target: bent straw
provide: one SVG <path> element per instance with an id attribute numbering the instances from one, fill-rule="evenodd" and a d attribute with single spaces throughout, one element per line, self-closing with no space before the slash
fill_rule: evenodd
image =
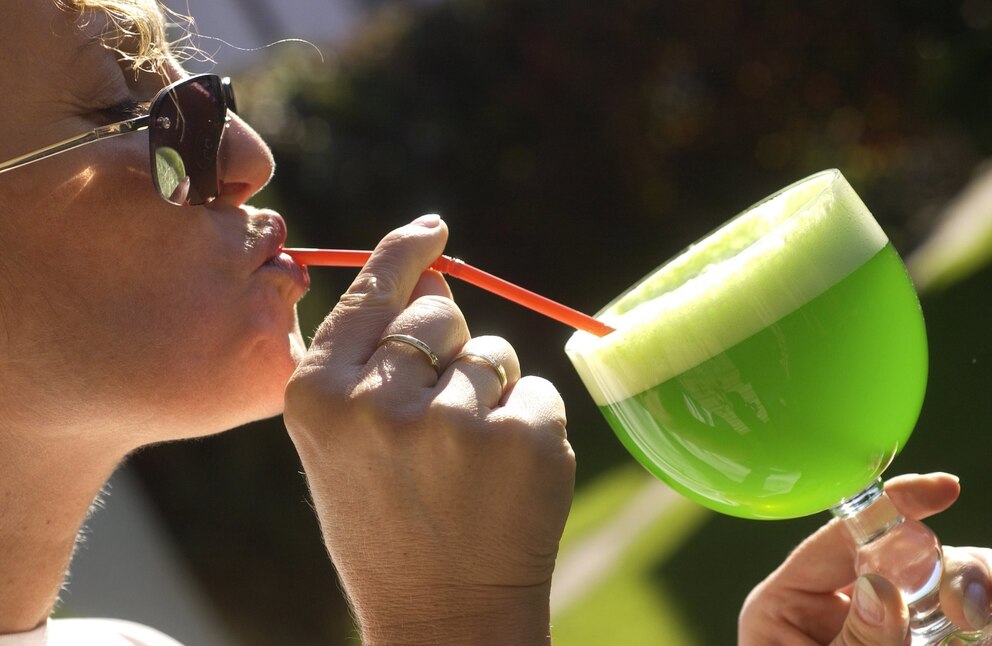
<path id="1" fill-rule="evenodd" d="M 601 337 L 612 332 L 613 328 L 590 316 L 476 268 L 458 259 L 443 255 L 431 265 L 432 269 L 462 280 L 542 314 L 569 326 Z M 337 267 L 363 267 L 371 255 L 370 251 L 291 248 L 282 250 L 301 265 Z"/>

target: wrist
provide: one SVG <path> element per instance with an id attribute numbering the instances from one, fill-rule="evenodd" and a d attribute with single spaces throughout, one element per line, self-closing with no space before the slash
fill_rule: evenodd
<path id="1" fill-rule="evenodd" d="M 428 644 L 441 646 L 460 644 L 531 646 L 546 646 L 551 643 L 549 602 L 550 582 L 539 586 L 516 588 L 509 587 L 462 589 L 439 594 L 437 590 L 422 598 L 411 598 L 401 603 L 391 603 L 369 608 L 353 602 L 364 646 L 400 645 L 409 646 Z"/>

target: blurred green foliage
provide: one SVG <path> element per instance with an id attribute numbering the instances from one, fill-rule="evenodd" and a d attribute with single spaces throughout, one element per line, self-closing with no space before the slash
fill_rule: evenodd
<path id="1" fill-rule="evenodd" d="M 793 3 L 716 0 L 676 1 L 454 0 L 420 11 L 384 10 L 346 46 L 321 60 L 310 51 L 287 51 L 237 80 L 242 114 L 271 142 L 278 165 L 277 177 L 258 201 L 283 209 L 296 245 L 371 248 L 385 231 L 423 212 L 441 212 L 451 227 L 449 254 L 586 311 L 595 312 L 628 285 L 747 205 L 813 171 L 838 166 L 868 203 L 898 249 L 906 254 L 926 236 L 940 207 L 963 186 L 978 163 L 992 152 L 992 0 Z M 245 644 L 336 644 L 356 636 L 323 551 L 292 447 L 277 420 L 193 444 L 158 447 L 136 457 L 139 468 L 209 590 Z M 992 346 L 987 338 L 988 271 L 924 301 L 932 344 L 931 387 L 919 430 L 891 472 L 937 468 L 961 472 L 967 490 L 959 510 L 933 523 L 949 542 L 990 543 L 978 528 L 990 446 L 982 425 L 989 418 Z M 699 643 L 733 643 L 738 606 L 749 589 L 780 562 L 787 551 L 824 518 L 765 524 L 713 516 L 665 560 L 640 559 L 639 580 L 652 579 L 667 593 L 655 599 L 659 614 L 674 614 Z M 525 371 L 548 377 L 560 387 L 569 409 L 571 439 L 579 461 L 579 487 L 630 461 L 597 412 L 561 352 L 569 330 L 470 287 L 454 284 L 455 294 L 476 334 L 496 333 L 515 343 Z M 353 276 L 349 270 L 312 270 L 314 289 L 301 308 L 305 332 L 312 330 Z M 637 595 L 644 613 L 651 613 L 650 599 Z"/>

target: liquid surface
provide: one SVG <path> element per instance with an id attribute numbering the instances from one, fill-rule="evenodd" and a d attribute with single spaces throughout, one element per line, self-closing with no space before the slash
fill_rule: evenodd
<path id="1" fill-rule="evenodd" d="M 858 196 L 837 171 L 828 171 L 809 178 L 754 206 L 659 269 L 621 296 L 596 317 L 618 330 L 602 338 L 578 331 L 564 348 L 598 405 L 623 399 L 657 385 L 772 324 L 826 290 L 874 256 L 889 241 Z"/>

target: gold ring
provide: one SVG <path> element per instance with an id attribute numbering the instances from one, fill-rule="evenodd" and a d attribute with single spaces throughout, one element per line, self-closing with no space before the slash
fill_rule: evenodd
<path id="1" fill-rule="evenodd" d="M 508 381 L 505 369 L 501 364 L 490 356 L 478 353 L 463 351 L 452 360 L 452 363 L 460 359 L 467 359 L 479 362 L 480 361 L 493 369 L 496 373 L 499 379 L 501 390 L 505 389 Z"/>
<path id="2" fill-rule="evenodd" d="M 415 348 L 425 355 L 429 360 L 433 369 L 440 378 L 441 370 L 439 359 L 427 344 L 420 340 L 412 336 L 404 334 L 391 334 L 382 338 L 376 347 L 380 347 L 391 341 L 394 341 L 406 344 Z"/>

